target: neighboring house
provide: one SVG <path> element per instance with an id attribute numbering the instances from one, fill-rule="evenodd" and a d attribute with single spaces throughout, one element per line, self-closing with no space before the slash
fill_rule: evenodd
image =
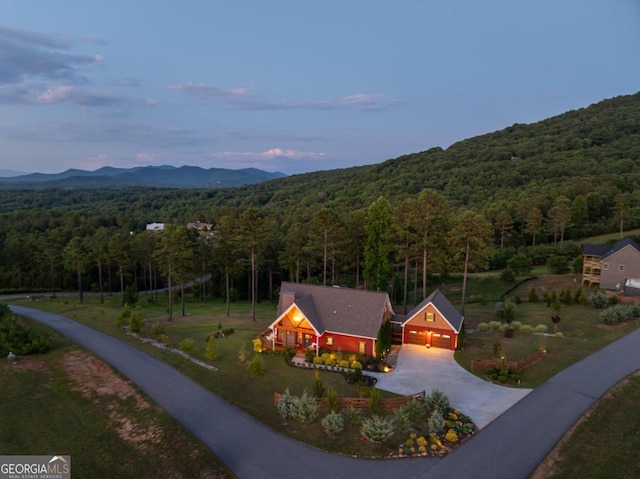
<path id="1" fill-rule="evenodd" d="M 402 325 L 402 344 L 416 344 L 453 350 L 457 349 L 459 336 L 463 325 L 464 317 L 452 304 L 440 290 L 436 290 L 405 316 L 396 316 L 393 322 Z"/>
<path id="2" fill-rule="evenodd" d="M 211 231 L 214 225 L 212 224 L 206 223 L 202 223 L 198 221 L 194 223 L 189 223 L 187 224 L 187 228 L 191 229 L 195 229 L 199 231 Z"/>
<path id="3" fill-rule="evenodd" d="M 155 223 L 150 223 L 146 225 L 146 231 L 152 231 L 150 232 L 160 231 L 165 229 L 165 224 L 163 223 L 159 223 L 153 222 Z"/>
<path id="4" fill-rule="evenodd" d="M 382 325 L 387 321 L 402 329 L 402 342 L 451 349 L 455 350 L 464 318 L 438 289 L 407 315 L 394 315 L 388 293 L 340 287 L 321 286 L 298 283 L 282 282 L 276 319 L 261 336 L 264 348 L 274 350 L 291 349 L 297 351 L 312 349 L 318 354 L 320 349 L 359 353 L 369 355 L 375 355 L 378 333 Z"/>
<path id="5" fill-rule="evenodd" d="M 263 347 L 270 349 L 286 349 L 299 350 L 314 349 L 317 353 L 320 348 L 346 352 L 354 352 L 367 355 L 374 355 L 378 333 L 383 323 L 390 320 L 394 315 L 388 294 L 383 292 L 375 292 L 341 287 L 321 286 L 298 283 L 282 282 L 276 319 L 270 326 L 267 335 L 263 335 Z"/>
<path id="6" fill-rule="evenodd" d="M 626 291 L 629 287 L 629 292 L 638 288 L 634 288 L 640 278 L 640 246 L 633 240 L 626 238 L 612 245 L 603 245 L 585 244 L 583 248 L 583 260 L 582 283 L 590 286 L 597 285 L 601 288 L 608 290 Z"/>

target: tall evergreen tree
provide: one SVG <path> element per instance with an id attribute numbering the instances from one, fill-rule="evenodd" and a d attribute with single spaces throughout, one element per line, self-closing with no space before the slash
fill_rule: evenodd
<path id="1" fill-rule="evenodd" d="M 386 291 L 389 286 L 392 275 L 392 271 L 391 254 L 392 250 L 390 242 L 392 233 L 392 207 L 386 198 L 380 196 L 369 208 L 365 227 L 367 234 L 364 247 L 364 255 L 365 259 L 364 270 L 364 276 L 368 284 L 368 288 L 380 291 Z"/>

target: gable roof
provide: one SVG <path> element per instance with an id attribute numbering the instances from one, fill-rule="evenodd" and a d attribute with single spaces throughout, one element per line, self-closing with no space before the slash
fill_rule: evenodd
<path id="1" fill-rule="evenodd" d="M 277 315 L 278 320 L 289 307 L 283 308 L 282 293 L 295 294 L 294 303 L 300 310 L 320 335 L 330 332 L 370 338 L 376 338 L 388 307 L 389 315 L 393 314 L 389 298 L 387 293 L 337 287 L 312 285 L 299 283 L 283 282 L 281 286 L 281 294 L 279 299 Z"/>
<path id="2" fill-rule="evenodd" d="M 622 239 L 613 245 L 599 244 L 583 244 L 583 255 L 595 256 L 599 256 L 601 261 L 602 260 L 615 253 L 625 247 L 630 245 L 640 253 L 640 246 L 636 242 L 629 238 Z"/>
<path id="3" fill-rule="evenodd" d="M 633 247 L 636 251 L 640 252 L 640 246 L 634 241 L 629 238 L 625 238 L 615 244 L 607 251 L 601 256 L 601 261 L 619 251 L 627 246 Z"/>
<path id="4" fill-rule="evenodd" d="M 409 321 L 430 303 L 437 309 L 456 332 L 459 333 L 465 317 L 459 312 L 442 292 L 438 289 L 437 289 L 432 293 L 406 315 L 403 324 Z"/>

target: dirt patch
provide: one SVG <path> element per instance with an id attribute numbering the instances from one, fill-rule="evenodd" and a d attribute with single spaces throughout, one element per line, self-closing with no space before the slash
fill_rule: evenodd
<path id="1" fill-rule="evenodd" d="M 556 445 L 545 458 L 536 468 L 529 479 L 545 479 L 553 476 L 556 472 L 556 464 L 561 458 L 560 452 L 563 447 L 571 438 L 579 426 L 589 418 L 592 413 L 593 409 L 597 404 L 596 403 L 568 430 Z M 612 395 L 612 390 L 627 384 L 630 379 L 626 378 L 619 383 L 603 396 L 600 400 L 608 398 Z M 640 376 L 640 371 L 638 371 L 630 376 Z"/>
<path id="2" fill-rule="evenodd" d="M 130 398 L 134 398 L 137 409 L 142 410 L 147 409 L 151 406 L 138 394 L 128 381 L 121 378 L 114 373 L 109 366 L 90 354 L 79 351 L 74 351 L 64 355 L 62 362 L 62 366 L 76 384 L 75 390 L 79 391 L 86 397 L 91 397 L 94 393 L 100 396 L 115 396 L 124 400 Z"/>
<path id="3" fill-rule="evenodd" d="M 36 358 L 28 356 L 16 358 L 16 362 L 11 365 L 14 370 L 21 371 L 39 371 L 48 372 L 48 366 L 47 362 L 41 359 Z"/>
<path id="4" fill-rule="evenodd" d="M 152 420 L 132 418 L 130 406 L 122 402 L 132 398 L 137 411 L 147 410 L 152 406 L 133 388 L 131 384 L 114 373 L 108 365 L 90 354 L 79 351 L 73 351 L 64 355 L 62 362 L 63 368 L 75 384 L 74 390 L 79 391 L 83 396 L 93 400 L 102 408 L 109 412 L 109 417 L 120 437 L 137 449 L 143 451 L 160 444 L 164 439 L 164 430 Z"/>

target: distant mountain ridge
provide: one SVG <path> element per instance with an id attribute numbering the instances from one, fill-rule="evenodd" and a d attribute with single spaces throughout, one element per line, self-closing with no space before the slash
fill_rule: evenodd
<path id="1" fill-rule="evenodd" d="M 268 172 L 253 168 L 248 168 L 236 170 L 217 168 L 206 169 L 194 166 L 184 166 L 178 167 L 163 165 L 127 168 L 104 167 L 94 171 L 88 171 L 76 169 L 70 169 L 60 173 L 52 174 L 34 173 L 11 177 L 0 178 L 0 187 L 11 188 L 43 189 L 54 188 L 114 188 L 135 187 L 210 188 L 233 187 L 258 183 L 273 179 L 285 177 L 285 173 L 277 172 Z"/>

